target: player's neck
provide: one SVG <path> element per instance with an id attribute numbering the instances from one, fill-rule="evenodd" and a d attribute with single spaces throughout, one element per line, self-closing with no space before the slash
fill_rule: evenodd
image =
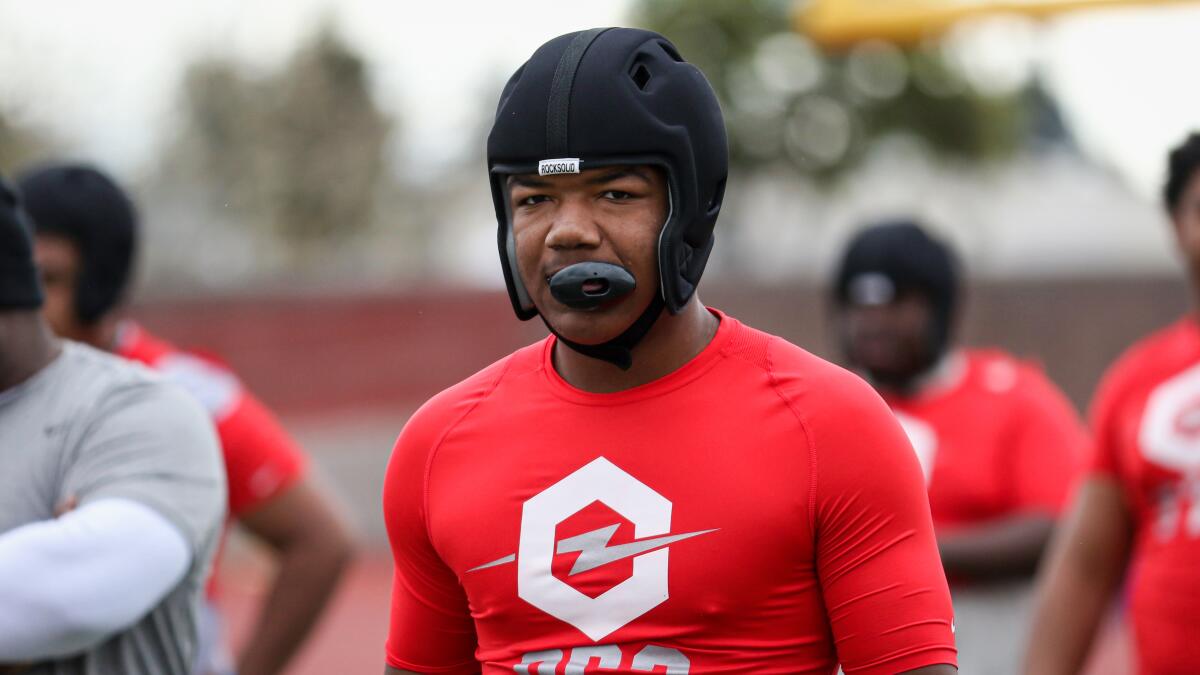
<path id="1" fill-rule="evenodd" d="M 633 350 L 630 370 L 623 370 L 613 364 L 580 354 L 559 342 L 554 346 L 553 360 L 554 368 L 562 378 L 576 388 L 593 393 L 611 393 L 621 391 L 652 382 L 678 369 L 700 353 L 714 338 L 720 321 L 694 296 L 679 314 L 672 315 L 665 310 L 643 340 Z"/>
<path id="2" fill-rule="evenodd" d="M 103 317 L 94 323 L 88 324 L 77 323 L 69 330 L 62 335 L 74 341 L 80 342 L 99 350 L 113 353 L 118 347 L 118 340 L 120 321 L 114 316 L 108 315 Z"/>
<path id="3" fill-rule="evenodd" d="M 58 354 L 61 348 L 59 341 L 54 336 L 38 311 L 5 312 L 0 313 L 0 391 L 5 391 L 24 382 L 50 364 Z"/>
<path id="4" fill-rule="evenodd" d="M 965 375 L 967 363 L 965 355 L 958 349 L 952 347 L 930 366 L 919 372 L 901 379 L 890 381 L 877 381 L 875 377 L 868 375 L 869 380 L 875 388 L 889 396 L 900 398 L 924 398 L 938 395 L 956 387 Z"/>
<path id="5" fill-rule="evenodd" d="M 115 352 L 119 345 L 118 337 L 119 333 L 119 322 L 115 317 L 107 316 L 95 324 L 89 333 L 87 343 L 96 348 L 104 351 Z"/>

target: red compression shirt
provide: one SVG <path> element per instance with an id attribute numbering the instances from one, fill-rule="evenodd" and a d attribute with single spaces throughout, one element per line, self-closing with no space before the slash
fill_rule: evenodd
<path id="1" fill-rule="evenodd" d="M 228 480 L 229 510 L 231 517 L 239 517 L 272 498 L 303 477 L 307 466 L 306 456 L 269 410 L 244 388 L 236 376 L 224 365 L 179 349 L 133 324 L 125 324 L 122 329 L 116 352 L 123 357 L 144 363 L 181 385 L 202 403 L 213 419 L 221 442 Z"/>
<path id="2" fill-rule="evenodd" d="M 1194 673 L 1200 662 L 1200 542 L 1200 327 L 1189 317 L 1137 343 L 1110 368 L 1099 388 L 1091 413 L 1096 446 L 1094 472 L 1116 478 L 1121 484 L 1136 528 L 1129 578 L 1130 604 L 1140 674 Z"/>
<path id="3" fill-rule="evenodd" d="M 929 498 L 935 528 L 941 533 L 1023 513 L 1058 514 L 1068 500 L 1069 492 L 1085 468 L 1088 437 L 1078 415 L 1064 395 L 1035 367 L 996 350 L 964 350 L 951 357 L 949 372 L 919 395 L 908 397 L 885 395 L 913 444 L 928 480 Z"/>
<path id="4" fill-rule="evenodd" d="M 878 396 L 861 380 L 784 341 L 717 313 L 722 323 L 710 346 L 679 370 L 647 385 L 609 395 L 576 390 L 557 375 L 551 363 L 553 337 L 519 351 L 433 398 L 411 418 L 396 444 L 384 487 L 384 511 L 396 564 L 387 662 L 394 667 L 424 673 L 789 673 L 835 673 L 839 660 L 847 673 L 894 673 L 955 661 L 951 604 L 935 543 L 920 468 L 901 429 Z"/>

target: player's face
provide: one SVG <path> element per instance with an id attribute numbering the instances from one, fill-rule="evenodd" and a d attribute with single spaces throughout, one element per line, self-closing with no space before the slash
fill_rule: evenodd
<path id="1" fill-rule="evenodd" d="M 521 278 L 540 314 L 565 338 L 584 344 L 597 344 L 617 337 L 636 320 L 658 290 L 657 240 L 668 213 L 668 192 L 662 171 L 646 166 L 615 166 L 553 176 L 521 175 L 508 179 L 517 261 Z M 570 264 L 595 261 L 621 265 L 635 277 L 637 285 L 633 292 L 590 310 L 573 309 L 557 301 L 550 292 L 549 277 Z"/>
<path id="2" fill-rule="evenodd" d="M 1186 187 L 1172 216 L 1177 238 L 1178 245 L 1194 275 L 1200 275 L 1200 170 L 1196 170 L 1190 178 Z"/>
<path id="3" fill-rule="evenodd" d="M 82 264 L 80 251 L 69 239 L 51 235 L 37 235 L 34 242 L 34 255 L 36 264 L 40 272 L 44 295 L 43 314 L 56 334 L 71 339 L 82 339 L 84 331 L 75 313 L 75 292 Z"/>
<path id="4" fill-rule="evenodd" d="M 929 300 L 919 293 L 904 292 L 888 303 L 877 305 L 849 305 L 842 310 L 841 319 L 846 356 L 854 367 L 868 372 L 876 379 L 887 382 L 903 381 L 919 374 L 929 364 L 930 337 L 933 318 L 933 307 Z"/>

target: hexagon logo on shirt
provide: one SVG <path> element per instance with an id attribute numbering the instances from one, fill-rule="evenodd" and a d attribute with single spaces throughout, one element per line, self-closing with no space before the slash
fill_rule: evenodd
<path id="1" fill-rule="evenodd" d="M 596 642 L 640 617 L 668 599 L 669 545 L 716 530 L 671 533 L 672 502 L 601 456 L 526 501 L 523 505 L 518 552 L 468 570 L 472 572 L 516 561 L 518 596 L 538 609 L 575 627 Z M 631 571 L 619 582 L 597 592 L 571 580 L 576 575 L 631 562 Z M 613 523 L 578 534 L 559 537 L 560 525 L 586 509 L 595 514 L 611 513 Z M 619 544 L 610 543 L 624 521 L 632 525 L 635 540 Z M 569 568 L 556 570 L 556 559 L 562 569 L 563 556 L 578 554 Z"/>

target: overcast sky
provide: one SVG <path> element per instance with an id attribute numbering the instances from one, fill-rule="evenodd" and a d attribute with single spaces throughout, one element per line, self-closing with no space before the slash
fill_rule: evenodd
<path id="1" fill-rule="evenodd" d="M 567 2 L 561 0 L 405 2 L 361 0 L 211 0 L 200 3 L 169 0 L 108 0 L 104 2 L 0 0 L 0 106 L 23 121 L 43 127 L 81 153 L 131 177 L 146 171 L 177 116 L 176 88 L 186 64 L 204 55 L 224 54 L 263 72 L 278 66 L 319 20 L 328 16 L 369 62 L 377 99 L 388 111 L 403 115 L 405 161 L 435 165 L 460 156 L 486 94 L 496 91 L 510 72 L 543 40 L 566 31 L 622 22 L 629 4 L 626 0 Z M 1200 87 L 1195 86 L 1194 64 L 1200 62 L 1200 7 L 1184 5 L 1081 13 L 1034 28 L 1020 22 L 964 31 L 964 56 L 978 70 L 1003 81 L 1007 74 L 1039 71 L 1051 85 L 1090 156 L 1120 171 L 1137 191 L 1150 197 L 1157 190 L 1165 150 L 1189 129 L 1200 127 Z"/>

